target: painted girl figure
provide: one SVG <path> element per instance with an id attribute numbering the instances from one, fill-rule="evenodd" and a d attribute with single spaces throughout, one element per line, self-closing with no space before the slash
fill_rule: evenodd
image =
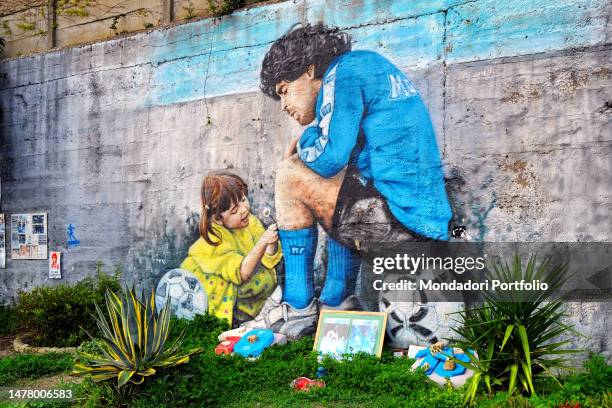
<path id="1" fill-rule="evenodd" d="M 180 267 L 188 270 L 195 274 L 201 282 L 208 296 L 208 312 L 220 318 L 225 318 L 234 327 L 245 321 L 253 319 L 260 311 L 265 301 L 273 292 L 277 284 L 275 266 L 280 262 L 282 255 L 278 241 L 278 234 L 276 224 L 265 230 L 261 223 L 250 211 L 247 185 L 239 176 L 228 173 L 211 173 L 204 178 L 201 191 L 202 211 L 200 225 L 200 238 L 190 247 L 187 258 L 183 262 Z"/>

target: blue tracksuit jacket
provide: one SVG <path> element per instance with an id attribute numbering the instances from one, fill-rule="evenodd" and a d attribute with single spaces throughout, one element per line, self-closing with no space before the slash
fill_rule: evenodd
<path id="1" fill-rule="evenodd" d="M 305 129 L 298 144 L 298 156 L 313 171 L 324 177 L 330 177 L 338 173 L 350 162 L 357 167 L 363 178 L 370 180 L 385 199 L 393 215 L 407 228 L 427 237 L 442 240 L 448 240 L 448 223 L 451 217 L 451 211 L 444 185 L 443 173 L 435 136 L 428 112 L 415 88 L 406 75 L 389 61 L 375 52 L 363 51 L 352 51 L 340 55 L 331 63 L 322 80 L 322 86 L 317 100 L 315 121 Z"/>

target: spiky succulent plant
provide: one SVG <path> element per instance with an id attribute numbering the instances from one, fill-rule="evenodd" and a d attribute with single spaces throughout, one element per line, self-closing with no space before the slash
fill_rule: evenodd
<path id="1" fill-rule="evenodd" d="M 93 381 L 98 382 L 117 378 L 117 387 L 122 387 L 127 383 L 142 384 L 145 378 L 154 375 L 158 369 L 174 366 L 188 362 L 191 356 L 201 352 L 200 347 L 184 353 L 181 352 L 182 333 L 168 346 L 167 342 L 169 334 L 171 312 L 168 303 L 160 310 L 156 310 L 154 290 L 147 299 L 143 293 L 139 300 L 133 287 L 120 296 L 108 290 L 106 294 L 106 315 L 96 303 L 97 316 L 95 320 L 102 334 L 103 343 L 97 354 L 77 352 L 77 360 L 72 375 L 90 375 Z"/>

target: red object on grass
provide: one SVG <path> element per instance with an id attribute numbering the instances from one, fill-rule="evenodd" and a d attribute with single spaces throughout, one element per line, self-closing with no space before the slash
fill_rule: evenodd
<path id="1" fill-rule="evenodd" d="M 567 402 L 567 401 L 557 406 L 557 408 L 581 408 L 581 407 L 580 403 L 576 402 L 577 403 L 571 402 Z"/>
<path id="2" fill-rule="evenodd" d="M 311 388 L 316 387 L 322 388 L 325 387 L 325 382 L 321 380 L 314 380 L 304 377 L 299 377 L 293 381 L 290 385 L 293 389 L 300 391 L 305 390 L 303 391 L 307 391 Z"/>
<path id="3" fill-rule="evenodd" d="M 231 354 L 233 351 L 235 344 L 242 338 L 238 336 L 230 336 L 216 346 L 214 351 L 217 355 L 226 354 Z"/>

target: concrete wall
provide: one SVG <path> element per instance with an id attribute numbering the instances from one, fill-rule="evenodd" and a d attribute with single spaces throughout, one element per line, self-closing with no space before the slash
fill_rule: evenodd
<path id="1" fill-rule="evenodd" d="M 455 216 L 453 225 L 466 225 L 473 240 L 502 241 L 610 241 L 611 207 L 610 184 L 612 129 L 612 46 L 610 20 L 612 4 L 604 0 L 525 1 L 464 0 L 339 2 L 315 0 L 280 3 L 241 11 L 217 21 L 205 20 L 106 42 L 2 62 L 0 71 L 5 77 L 0 84 L 2 213 L 45 211 L 49 214 L 49 248 L 63 250 L 63 281 L 75 282 L 93 271 L 98 260 L 125 265 L 127 278 L 151 285 L 166 270 L 178 264 L 196 235 L 200 180 L 209 170 L 230 169 L 248 180 L 256 214 L 266 204 L 272 204 L 275 169 L 289 139 L 301 131 L 276 103 L 258 91 L 259 66 L 269 45 L 297 22 L 323 22 L 345 29 L 353 36 L 355 49 L 375 50 L 391 59 L 413 78 L 430 110 L 442 155 Z M 609 303 L 572 306 L 578 330 L 592 336 L 583 342 L 592 350 L 610 353 Z M 17 290 L 48 283 L 46 261 L 9 261 L 7 270 L 0 270 L 0 299 L 13 299 Z M 68 249 L 66 227 L 72 222 L 82 245 Z"/>

